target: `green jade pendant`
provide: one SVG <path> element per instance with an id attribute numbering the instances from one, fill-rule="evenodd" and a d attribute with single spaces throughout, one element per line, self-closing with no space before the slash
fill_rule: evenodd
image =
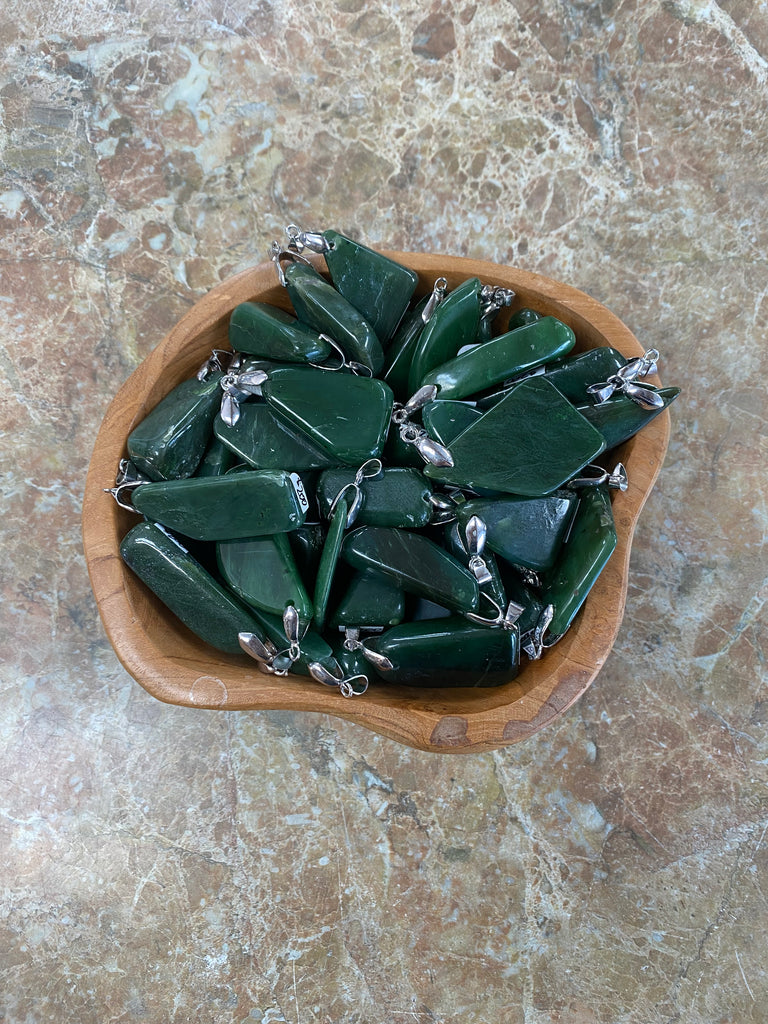
<path id="1" fill-rule="evenodd" d="M 420 528 L 427 525 L 432 515 L 432 507 L 429 500 L 432 493 L 432 486 L 419 470 L 403 467 L 384 468 L 379 477 L 364 479 L 359 485 L 362 496 L 362 504 L 355 520 L 360 525 L 406 528 Z M 332 503 L 341 490 L 353 483 L 355 472 L 350 469 L 331 469 L 321 473 L 316 494 L 321 515 L 328 517 Z"/>
<path id="2" fill-rule="evenodd" d="M 282 616 L 288 604 L 294 606 L 303 625 L 308 625 L 313 616 L 313 606 L 307 594 L 293 557 L 287 534 L 281 533 L 273 535 L 240 540 L 226 541 L 217 543 L 217 560 L 220 573 L 226 584 L 247 604 L 269 613 Z"/>
<path id="3" fill-rule="evenodd" d="M 547 365 L 545 373 L 546 378 L 557 387 L 560 392 L 574 404 L 579 405 L 593 401 L 587 393 L 587 387 L 598 382 L 606 381 L 629 361 L 617 350 L 609 346 L 602 346 Z"/>
<path id="4" fill-rule="evenodd" d="M 308 666 L 314 662 L 319 662 L 332 673 L 337 666 L 331 647 L 319 633 L 310 627 L 301 635 L 299 640 L 301 655 L 290 667 L 290 672 L 302 675 L 310 675 Z M 260 625 L 262 631 L 281 653 L 286 653 L 289 645 L 286 635 L 282 617 L 263 612 L 254 608 L 251 613 Z"/>
<path id="5" fill-rule="evenodd" d="M 448 448 L 455 438 L 480 417 L 482 413 L 472 405 L 464 402 L 454 401 L 442 401 L 438 400 L 430 403 L 422 409 L 422 422 L 429 435 Z"/>
<path id="6" fill-rule="evenodd" d="M 220 373 L 213 373 L 203 382 L 194 377 L 177 385 L 134 429 L 128 437 L 127 446 L 129 457 L 139 471 L 155 481 L 184 478 L 192 475 L 203 457 L 211 437 L 212 425 L 221 403 Z"/>
<path id="7" fill-rule="evenodd" d="M 380 572 L 392 579 L 407 592 L 423 597 L 457 612 L 476 611 L 479 600 L 479 588 L 476 580 L 468 570 L 444 550 L 425 536 L 397 529 L 362 526 L 346 536 L 342 548 L 342 556 L 354 568 L 362 571 L 367 569 Z"/>
<path id="8" fill-rule="evenodd" d="M 497 604 L 502 611 L 507 608 L 507 598 L 504 584 L 494 554 L 489 550 L 484 550 L 481 557 L 490 578 L 487 582 L 480 583 L 481 590 L 487 593 Z M 470 568 L 470 554 L 466 544 L 464 527 L 456 520 L 445 525 L 444 531 L 445 537 L 445 547 L 458 561 Z"/>
<path id="9" fill-rule="evenodd" d="M 229 341 L 233 350 L 276 362 L 321 363 L 332 355 L 332 347 L 313 330 L 283 310 L 260 302 L 245 302 L 235 307 L 231 315 L 229 327 Z"/>
<path id="10" fill-rule="evenodd" d="M 419 336 L 413 351 L 408 381 L 408 390 L 411 395 L 416 392 L 430 372 L 455 356 L 459 349 L 473 342 L 477 334 L 480 318 L 480 302 L 481 282 L 476 278 L 470 278 L 446 295 L 434 311 Z"/>
<path id="11" fill-rule="evenodd" d="M 238 632 L 253 632 L 263 639 L 265 634 L 259 623 L 245 607 L 204 569 L 182 544 L 155 523 L 143 522 L 132 528 L 122 541 L 120 551 L 122 559 L 162 602 L 191 630 L 203 641 L 219 650 L 231 653 L 239 653 Z"/>
<path id="12" fill-rule="evenodd" d="M 664 406 L 655 410 L 642 407 L 624 394 L 615 394 L 600 404 L 592 402 L 576 407 L 579 413 L 597 429 L 604 439 L 606 448 L 611 449 L 629 439 L 667 408 L 679 395 L 680 389 L 675 387 L 655 388 L 647 384 L 642 384 L 647 390 L 657 392 L 663 400 Z"/>
<path id="13" fill-rule="evenodd" d="M 379 636 L 366 639 L 366 646 L 389 659 L 393 666 L 390 671 L 371 667 L 381 678 L 393 683 L 429 688 L 452 687 L 485 687 L 502 685 L 517 676 L 519 665 L 519 632 L 515 626 L 510 630 L 498 628 L 492 629 L 472 624 L 457 616 L 404 623 Z"/>
<path id="14" fill-rule="evenodd" d="M 333 230 L 327 230 L 321 233 L 328 247 L 324 254 L 332 282 L 339 293 L 361 314 L 374 330 L 382 345 L 386 345 L 397 327 L 418 284 L 418 276 L 414 271 L 371 249 Z"/>
<path id="15" fill-rule="evenodd" d="M 386 627 L 399 624 L 405 616 L 405 600 L 402 588 L 391 579 L 378 572 L 371 571 L 355 572 L 345 594 L 330 621 L 331 628 L 354 627 Z"/>
<path id="16" fill-rule="evenodd" d="M 232 426 L 227 425 L 219 415 L 214 422 L 214 432 L 217 438 L 241 459 L 255 469 L 287 469 L 298 472 L 338 465 L 340 461 L 310 443 L 306 434 L 291 430 L 274 414 L 269 406 L 262 402 L 247 402 L 240 406 L 238 421 Z"/>
<path id="17" fill-rule="evenodd" d="M 321 631 L 325 624 L 331 590 L 344 537 L 351 501 L 348 492 L 339 501 L 330 520 L 317 572 L 313 601 L 314 606 L 315 628 Z"/>
<path id="18" fill-rule="evenodd" d="M 306 586 L 315 579 L 325 539 L 325 527 L 319 523 L 305 524 L 287 534 L 296 565 Z"/>
<path id="19" fill-rule="evenodd" d="M 291 262 L 285 271 L 285 282 L 290 300 L 299 319 L 313 329 L 334 339 L 348 358 L 362 364 L 376 374 L 381 370 L 384 359 L 383 349 L 373 328 L 363 316 L 327 281 L 312 267 L 302 262 Z"/>
<path id="20" fill-rule="evenodd" d="M 281 471 L 246 470 L 219 477 L 195 478 L 143 484 L 132 492 L 132 503 L 136 511 L 188 537 L 198 540 L 231 540 L 284 532 L 295 529 L 304 523 L 308 502 L 302 481 L 297 475 Z"/>
<path id="21" fill-rule="evenodd" d="M 215 435 L 211 441 L 202 460 L 194 474 L 197 478 L 222 476 L 236 464 L 235 452 L 221 441 Z"/>
<path id="22" fill-rule="evenodd" d="M 602 485 L 584 489 L 571 533 L 545 588 L 542 601 L 545 606 L 551 604 L 554 610 L 554 616 L 549 626 L 549 634 L 554 637 L 562 635 L 569 627 L 616 546 L 617 538 L 608 489 Z"/>
<path id="23" fill-rule="evenodd" d="M 329 372 L 308 368 L 284 368 L 274 372 L 262 386 L 263 395 L 276 415 L 292 430 L 297 430 L 335 461 L 357 466 L 381 453 L 389 428 L 394 397 L 389 387 L 379 379 Z"/>
<path id="24" fill-rule="evenodd" d="M 575 345 L 575 335 L 569 327 L 554 317 L 543 317 L 535 322 L 515 329 L 459 355 L 426 374 L 421 383 L 438 385 L 438 399 L 460 399 L 494 385 L 508 378 L 533 370 L 549 361 L 566 355 Z"/>
<path id="25" fill-rule="evenodd" d="M 535 322 L 542 318 L 541 314 L 528 307 L 522 307 L 510 315 L 507 323 L 506 330 L 508 332 Z"/>
<path id="26" fill-rule="evenodd" d="M 509 562 L 540 572 L 552 568 L 558 556 L 565 535 L 576 511 L 579 499 L 575 491 L 559 490 L 547 496 L 532 498 L 507 496 L 503 497 L 470 499 L 457 509 L 458 520 L 463 529 L 474 514 L 486 524 L 486 542 L 488 547 Z"/>
<path id="27" fill-rule="evenodd" d="M 425 325 L 422 315 L 432 297 L 428 295 L 423 297 L 404 318 L 387 352 L 382 378 L 392 389 L 399 400 L 406 401 L 410 396 L 408 389 L 408 379 L 414 350 Z"/>
<path id="28" fill-rule="evenodd" d="M 547 381 L 538 376 L 522 382 L 494 407 L 486 412 L 452 442 L 450 448 L 454 461 L 454 467 L 426 466 L 424 472 L 432 479 L 471 489 L 481 488 L 499 492 L 533 496 L 546 495 L 562 486 L 602 452 L 605 446 L 602 435 Z"/>

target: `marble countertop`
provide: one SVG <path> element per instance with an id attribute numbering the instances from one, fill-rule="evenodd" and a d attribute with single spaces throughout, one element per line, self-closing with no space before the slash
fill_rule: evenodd
<path id="1" fill-rule="evenodd" d="M 0 13 L 0 311 L 2 566 L 0 814 L 0 1020 L 9 1024 L 49 1021 L 249 1022 L 303 1024 L 759 1024 L 765 1020 L 768 839 L 765 639 L 768 417 L 764 379 L 768 286 L 768 8 L 763 0 L 524 0 L 491 4 L 329 0 L 126 0 L 6 0 Z M 442 251 L 507 262 L 573 283 L 617 312 L 646 346 L 660 349 L 663 382 L 680 386 L 668 458 L 635 535 L 627 613 L 615 649 L 585 697 L 537 738 L 491 753 L 461 757 L 422 754 L 335 718 L 295 713 L 219 713 L 169 707 L 148 696 L 120 667 L 103 631 L 90 590 L 80 542 L 80 500 L 95 433 L 117 387 L 196 299 L 223 277 L 263 259 L 271 239 L 292 219 L 309 227 L 331 226 L 382 247 Z"/>

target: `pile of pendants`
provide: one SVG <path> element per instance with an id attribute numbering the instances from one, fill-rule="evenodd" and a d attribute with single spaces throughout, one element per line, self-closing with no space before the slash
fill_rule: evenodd
<path id="1" fill-rule="evenodd" d="M 249 653 L 265 674 L 307 674 L 347 696 L 364 693 L 371 679 L 419 687 L 500 685 L 517 675 L 521 653 L 534 660 L 565 634 L 617 543 L 609 491 L 628 487 L 622 464 L 607 472 L 594 461 L 636 433 L 678 396 L 677 388 L 656 389 L 637 382 L 656 371 L 657 351 L 629 360 L 609 346 L 568 357 L 576 341 L 573 330 L 557 319 L 524 307 L 512 312 L 502 334 L 492 328 L 499 309 L 513 304 L 514 292 L 471 278 L 450 291 L 440 277 L 427 297 L 412 300 L 419 279 L 412 270 L 332 230 L 308 233 L 290 225 L 286 247 L 273 243 L 271 257 L 296 315 L 256 301 L 235 307 L 228 330 L 232 351 L 215 350 L 195 378 L 180 383 L 130 434 L 113 493 L 119 503 L 145 517 L 121 541 L 122 559 L 187 627 L 220 651 Z M 323 253 L 330 283 L 302 253 Z"/>

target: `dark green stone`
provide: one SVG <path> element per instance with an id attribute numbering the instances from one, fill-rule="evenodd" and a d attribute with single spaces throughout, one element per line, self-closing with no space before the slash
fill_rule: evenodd
<path id="1" fill-rule="evenodd" d="M 217 556 L 219 571 L 226 584 L 247 604 L 276 615 L 282 615 L 288 605 L 294 605 L 303 625 L 307 625 L 313 616 L 313 607 L 305 589 L 294 560 L 287 534 L 276 534 L 267 536 L 217 543 Z"/>
<path id="2" fill-rule="evenodd" d="M 413 353 L 419 338 L 425 326 L 422 315 L 430 297 L 425 295 L 404 318 L 387 352 L 382 379 L 390 386 L 398 400 L 404 402 L 411 396 L 408 390 L 408 380 Z"/>
<path id="3" fill-rule="evenodd" d="M 565 632 L 583 603 L 616 546 L 617 538 L 608 490 L 604 486 L 584 488 L 571 532 L 558 561 L 547 582 L 543 596 L 543 605 L 553 604 L 554 616 L 549 628 L 551 636 L 559 636 Z"/>
<path id="4" fill-rule="evenodd" d="M 213 420 L 219 410 L 222 394 L 219 382 L 222 374 L 212 373 L 205 382 L 194 378 L 177 385 L 133 430 L 127 440 L 128 455 L 139 471 L 155 481 L 183 478 L 193 475 L 204 454 L 211 438 Z"/>
<path id="5" fill-rule="evenodd" d="M 317 573 L 313 600 L 315 624 L 317 631 L 324 628 L 332 586 L 343 541 L 349 505 L 346 495 L 339 502 L 330 520 Z"/>
<path id="6" fill-rule="evenodd" d="M 628 362 L 618 350 L 608 346 L 602 346 L 547 365 L 545 376 L 570 401 L 578 405 L 594 401 L 586 392 L 588 386 L 606 381 Z"/>
<path id="7" fill-rule="evenodd" d="M 349 360 L 357 361 L 368 367 L 375 375 L 382 367 L 384 359 L 382 347 L 373 328 L 363 316 L 327 281 L 313 268 L 301 262 L 293 262 L 285 270 L 286 286 L 290 300 L 299 319 L 319 333 L 327 334 L 339 344 Z"/>
<path id="8" fill-rule="evenodd" d="M 604 402 L 599 404 L 592 402 L 577 406 L 578 412 L 598 430 L 604 439 L 606 448 L 610 450 L 630 438 L 650 422 L 673 402 L 680 393 L 680 389 L 675 387 L 655 388 L 643 382 L 642 387 L 658 392 L 664 400 L 664 407 L 659 409 L 645 409 L 623 394 L 615 394 Z"/>
<path id="9" fill-rule="evenodd" d="M 511 314 L 507 323 L 506 331 L 511 331 L 515 329 L 535 322 L 541 318 L 541 314 L 527 307 L 522 307 Z"/>
<path id="10" fill-rule="evenodd" d="M 307 587 L 313 587 L 325 539 L 325 527 L 320 524 L 305 524 L 287 534 L 296 564 Z"/>
<path id="11" fill-rule="evenodd" d="M 397 684 L 429 688 L 450 687 L 484 687 L 501 685 L 517 676 L 519 664 L 519 630 L 492 629 L 470 623 L 460 617 L 452 617 L 404 623 L 366 641 L 366 646 L 388 658 L 392 662 L 393 670 L 375 670 L 381 678 Z"/>
<path id="12" fill-rule="evenodd" d="M 488 489 L 501 492 L 532 496 L 547 494 L 562 486 L 600 453 L 605 446 L 602 435 L 547 381 L 538 376 L 522 382 L 453 441 L 450 448 L 454 463 L 453 468 L 428 466 L 423 471 L 431 478 L 463 487 Z"/>
<path id="13" fill-rule="evenodd" d="M 441 400 L 464 398 L 509 378 L 529 371 L 549 361 L 562 357 L 570 351 L 575 343 L 575 335 L 569 327 L 554 317 L 543 317 L 531 324 L 520 327 L 463 353 L 437 367 L 422 378 L 421 385 L 436 384 L 439 389 L 438 396 Z"/>
<path id="14" fill-rule="evenodd" d="M 338 465 L 340 461 L 311 444 L 306 435 L 290 429 L 282 420 L 275 416 L 269 406 L 262 402 L 245 402 L 240 408 L 240 415 L 235 426 L 228 426 L 219 415 L 214 422 L 214 431 L 217 438 L 253 468 L 264 469 L 286 469 L 297 472 Z"/>
<path id="15" fill-rule="evenodd" d="M 422 469 L 425 463 L 415 446 L 402 441 L 398 427 L 393 424 L 389 431 L 383 454 L 383 461 L 387 466 L 409 467 Z"/>
<path id="16" fill-rule="evenodd" d="M 473 342 L 478 330 L 480 315 L 480 300 L 481 282 L 476 278 L 471 278 L 458 286 L 444 298 L 434 311 L 419 337 L 413 352 L 408 381 L 408 389 L 411 395 L 420 387 L 425 377 L 431 371 L 456 355 L 460 348 Z"/>
<path id="17" fill-rule="evenodd" d="M 491 577 L 490 581 L 481 585 L 481 590 L 490 595 L 503 611 L 507 607 L 507 598 L 504 584 L 493 552 L 487 546 L 481 556 Z M 464 526 L 457 521 L 444 525 L 445 547 L 456 559 L 469 568 L 469 561 L 470 557 L 465 540 Z M 492 608 L 487 610 L 488 617 L 492 617 Z M 483 607 L 481 602 L 481 612 Z"/>
<path id="18" fill-rule="evenodd" d="M 132 493 L 132 501 L 136 510 L 178 532 L 198 540 L 228 540 L 289 531 L 301 525 L 305 517 L 306 498 L 302 503 L 303 486 L 299 478 L 282 471 L 249 470 L 241 473 L 229 473 L 222 477 L 196 478 L 143 484 Z"/>
<path id="19" fill-rule="evenodd" d="M 238 632 L 253 632 L 263 639 L 264 631 L 249 611 L 231 594 L 220 585 L 191 555 L 183 545 L 156 524 L 143 521 L 128 532 L 120 546 L 121 557 L 136 574 L 179 619 L 203 641 L 220 650 L 231 653 L 239 653 Z"/>
<path id="20" fill-rule="evenodd" d="M 333 284 L 338 291 L 370 324 L 383 345 L 390 339 L 408 305 L 418 282 L 418 275 L 412 270 L 371 249 L 332 230 L 325 230 L 323 236 L 331 247 L 324 255 Z"/>
<path id="21" fill-rule="evenodd" d="M 392 626 L 400 623 L 405 615 L 405 601 L 402 588 L 391 579 L 378 572 L 365 571 L 354 573 L 345 595 L 330 621 L 331 628 L 348 627 L 371 627 Z"/>
<path id="22" fill-rule="evenodd" d="M 368 569 L 383 573 L 397 582 L 406 592 L 425 597 L 455 611 L 472 611 L 477 608 L 479 597 L 478 584 L 469 571 L 439 546 L 424 536 L 403 530 L 364 526 L 351 532 L 344 540 L 342 554 L 346 561 L 360 571 Z"/>
<path id="23" fill-rule="evenodd" d="M 535 589 L 524 581 L 518 571 L 504 560 L 499 558 L 497 563 L 503 579 L 508 600 L 514 602 L 524 609 L 516 623 L 521 637 L 526 633 L 535 628 L 544 607 L 540 596 Z"/>
<path id="24" fill-rule="evenodd" d="M 351 651 L 344 647 L 343 640 L 339 639 L 333 646 L 333 653 L 342 669 L 346 679 L 361 675 L 365 676 L 370 680 L 374 675 L 372 667 L 359 649 Z"/>
<path id="25" fill-rule="evenodd" d="M 294 664 L 291 670 L 292 674 L 309 675 L 308 664 L 317 661 L 324 665 L 329 671 L 333 671 L 336 664 L 331 647 L 319 633 L 310 628 L 303 633 L 300 639 L 301 656 Z M 286 652 L 289 646 L 285 633 L 282 617 L 263 612 L 254 608 L 251 613 L 261 626 L 263 631 L 276 647 L 279 652 Z"/>
<path id="26" fill-rule="evenodd" d="M 281 309 L 259 302 L 244 302 L 234 308 L 229 325 L 229 340 L 232 350 L 279 362 L 324 362 L 332 353 L 332 347 L 309 327 Z"/>
<path id="27" fill-rule="evenodd" d="M 463 529 L 473 515 L 479 516 L 486 524 L 488 547 L 513 564 L 518 564 L 538 572 L 551 568 L 554 564 L 578 504 L 578 497 L 574 491 L 561 490 L 547 496 L 534 498 L 518 497 L 480 498 L 472 499 L 460 506 L 456 514 Z"/>
<path id="28" fill-rule="evenodd" d="M 262 387 L 262 393 L 275 413 L 293 430 L 298 430 L 325 453 L 340 462 L 357 466 L 381 453 L 389 427 L 394 396 L 388 386 L 378 379 L 329 372 L 308 368 L 285 368 L 275 372 Z"/>
<path id="29" fill-rule="evenodd" d="M 195 473 L 195 477 L 211 477 L 223 475 L 234 466 L 236 460 L 234 451 L 215 436 L 211 440 L 206 452 Z"/>
<path id="30" fill-rule="evenodd" d="M 405 467 L 385 468 L 378 478 L 364 480 L 360 486 L 363 496 L 363 502 L 355 522 L 359 525 L 408 528 L 419 528 L 427 525 L 431 517 L 431 506 L 429 499 L 432 492 L 431 484 L 418 470 Z M 317 499 L 321 515 L 327 517 L 333 501 L 342 489 L 353 482 L 355 475 L 354 469 L 328 469 L 320 475 L 317 491 Z"/>
<path id="31" fill-rule="evenodd" d="M 465 429 L 482 415 L 480 411 L 468 403 L 456 401 L 433 401 L 422 409 L 422 422 L 428 434 L 444 445 L 450 447 L 450 443 Z"/>

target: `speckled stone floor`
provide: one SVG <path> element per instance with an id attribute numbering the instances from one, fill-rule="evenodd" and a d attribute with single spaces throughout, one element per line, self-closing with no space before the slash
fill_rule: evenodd
<path id="1" fill-rule="evenodd" d="M 295 0 L 5 0 L 0 15 L 0 323 L 2 525 L 0 671 L 0 1019 L 8 1024 L 201 1021 L 318 1024 L 761 1024 L 765 1021 L 768 840 L 765 643 L 767 414 L 764 379 L 768 286 L 768 6 L 764 0 L 520 0 L 485 4 Z M 166 707 L 150 697 L 118 666 L 94 607 L 80 545 L 80 497 L 95 433 L 116 388 L 196 298 L 222 278 L 263 258 L 270 239 L 288 221 L 340 229 L 376 245 L 488 257 L 564 279 L 600 299 L 661 354 L 663 381 L 681 386 L 668 458 L 635 537 L 628 610 L 615 650 L 585 698 L 536 739 L 492 753 L 462 757 L 421 754 L 336 719 L 289 713 L 216 713 Z"/>

